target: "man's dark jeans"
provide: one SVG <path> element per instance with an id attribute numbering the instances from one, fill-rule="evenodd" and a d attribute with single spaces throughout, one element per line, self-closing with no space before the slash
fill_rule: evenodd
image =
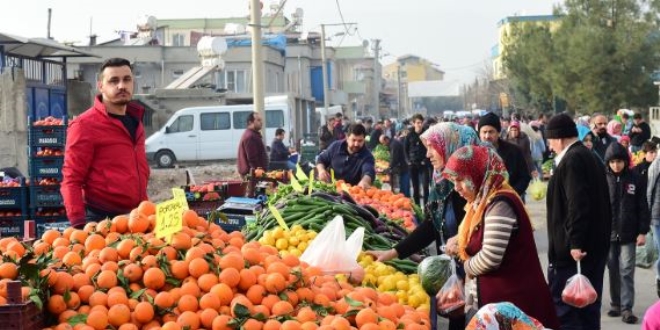
<path id="1" fill-rule="evenodd" d="M 583 308 L 578 308 L 565 304 L 562 300 L 561 295 L 568 279 L 577 273 L 577 265 L 569 267 L 556 268 L 550 265 L 548 269 L 548 280 L 555 307 L 561 326 L 560 330 L 598 330 L 602 328 L 600 323 L 602 298 L 603 279 L 608 256 L 604 255 L 594 259 L 586 258 L 581 261 L 581 273 L 587 277 L 598 294 L 598 299 L 594 303 Z"/>
<path id="2" fill-rule="evenodd" d="M 425 164 L 417 164 L 413 163 L 410 167 L 410 177 L 412 182 L 413 196 L 413 200 L 417 205 L 422 206 L 421 202 L 420 185 L 422 190 L 425 203 L 429 193 L 429 186 L 430 182 L 429 175 L 429 167 Z"/>

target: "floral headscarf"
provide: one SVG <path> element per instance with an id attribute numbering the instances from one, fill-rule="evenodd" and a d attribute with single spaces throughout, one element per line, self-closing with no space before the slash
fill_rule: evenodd
<path id="1" fill-rule="evenodd" d="M 458 235 L 459 255 L 463 261 L 469 257 L 465 251 L 472 233 L 482 220 L 487 206 L 497 193 L 505 191 L 515 192 L 508 183 L 509 175 L 502 159 L 492 147 L 484 145 L 478 146 L 468 146 L 458 149 L 449 159 L 442 174 L 444 178 L 453 181 L 462 180 L 466 182 L 471 190 L 476 192 L 475 200 L 466 205 L 467 214 L 459 227 Z"/>
<path id="2" fill-rule="evenodd" d="M 616 136 L 620 136 L 622 132 L 623 127 L 620 121 L 615 120 L 611 120 L 607 125 L 606 130 L 609 135 Z"/>
<path id="3" fill-rule="evenodd" d="M 542 330 L 546 328 L 537 320 L 527 315 L 514 305 L 508 302 L 486 304 L 475 314 L 466 327 L 466 330 Z"/>
<path id="4" fill-rule="evenodd" d="M 475 130 L 467 126 L 461 125 L 451 122 L 440 122 L 428 128 L 420 137 L 426 141 L 426 145 L 433 148 L 441 155 L 446 163 L 449 156 L 453 154 L 456 150 L 464 146 L 477 144 L 479 140 L 478 136 Z M 449 180 L 443 179 L 439 171 L 434 171 L 434 185 L 430 191 L 429 200 L 427 204 L 427 208 L 433 210 L 433 220 L 434 226 L 438 231 L 442 231 L 442 227 L 445 201 L 451 193 L 454 187 L 453 183 Z"/>

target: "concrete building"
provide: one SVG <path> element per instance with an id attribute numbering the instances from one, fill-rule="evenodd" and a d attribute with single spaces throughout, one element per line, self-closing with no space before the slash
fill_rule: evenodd
<path id="1" fill-rule="evenodd" d="M 395 62 L 388 64 L 383 67 L 383 77 L 386 81 L 385 88 L 386 99 L 388 102 L 390 113 L 388 116 L 405 117 L 410 115 L 414 112 L 415 107 L 412 101 L 409 97 L 409 83 L 427 81 L 440 81 L 444 80 L 444 71 L 440 70 L 437 64 L 415 55 L 405 55 L 397 58 Z"/>
<path id="2" fill-rule="evenodd" d="M 382 69 L 379 62 L 374 60 L 374 55 L 369 53 L 366 45 L 361 46 L 345 47 L 337 47 L 335 54 L 335 62 L 337 63 L 339 88 L 347 94 L 348 100 L 348 106 L 347 113 L 355 117 L 371 116 L 380 117 L 380 94 L 382 87 L 377 76 Z M 375 94 L 378 94 L 378 104 L 375 104 Z"/>
<path id="3" fill-rule="evenodd" d="M 503 54 L 505 54 L 507 46 L 510 45 L 510 38 L 513 26 L 515 26 L 524 28 L 525 25 L 534 24 L 548 24 L 552 32 L 559 27 L 561 16 L 553 15 L 536 15 L 534 16 L 513 16 L 505 17 L 497 23 L 497 32 L 498 40 L 496 45 L 491 48 L 491 55 L 493 66 L 493 75 L 494 80 L 506 79 L 506 74 L 503 61 Z"/>

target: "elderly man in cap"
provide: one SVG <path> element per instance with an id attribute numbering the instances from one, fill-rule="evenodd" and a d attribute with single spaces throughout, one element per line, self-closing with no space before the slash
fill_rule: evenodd
<path id="1" fill-rule="evenodd" d="M 604 272 L 608 256 L 611 230 L 611 212 L 607 181 L 604 168 L 594 154 L 579 141 L 577 128 L 571 117 L 565 114 L 559 114 L 551 118 L 546 128 L 546 136 L 550 147 L 557 155 L 554 159 L 554 169 L 548 187 L 547 195 L 548 257 L 549 262 L 548 279 L 556 310 L 563 329 L 600 329 L 600 314 Z M 562 300 L 561 295 L 568 279 L 577 273 L 577 264 L 579 260 L 581 268 L 581 273 L 587 277 L 598 294 L 596 302 L 581 309 L 565 304 Z"/>
<path id="2" fill-rule="evenodd" d="M 501 130 L 500 118 L 496 114 L 489 112 L 480 118 L 478 125 L 478 130 L 481 141 L 490 143 L 495 147 L 498 154 L 504 161 L 506 167 L 509 174 L 509 182 L 514 189 L 524 201 L 525 192 L 531 180 L 531 174 L 523 153 L 521 149 L 515 145 L 500 138 Z"/>

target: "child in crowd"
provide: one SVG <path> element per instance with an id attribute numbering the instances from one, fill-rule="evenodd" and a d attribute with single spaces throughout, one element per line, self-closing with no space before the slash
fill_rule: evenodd
<path id="1" fill-rule="evenodd" d="M 613 142 L 606 151 L 605 158 L 607 166 L 607 178 L 612 212 L 612 228 L 608 264 L 610 284 L 611 306 L 608 316 L 615 317 L 622 316 L 622 321 L 629 324 L 637 323 L 638 319 L 632 312 L 634 301 L 634 276 L 636 256 L 636 246 L 645 244 L 645 236 L 649 230 L 650 215 L 643 186 L 643 182 L 639 176 L 627 166 L 630 161 L 627 149 L 617 142 Z"/>

